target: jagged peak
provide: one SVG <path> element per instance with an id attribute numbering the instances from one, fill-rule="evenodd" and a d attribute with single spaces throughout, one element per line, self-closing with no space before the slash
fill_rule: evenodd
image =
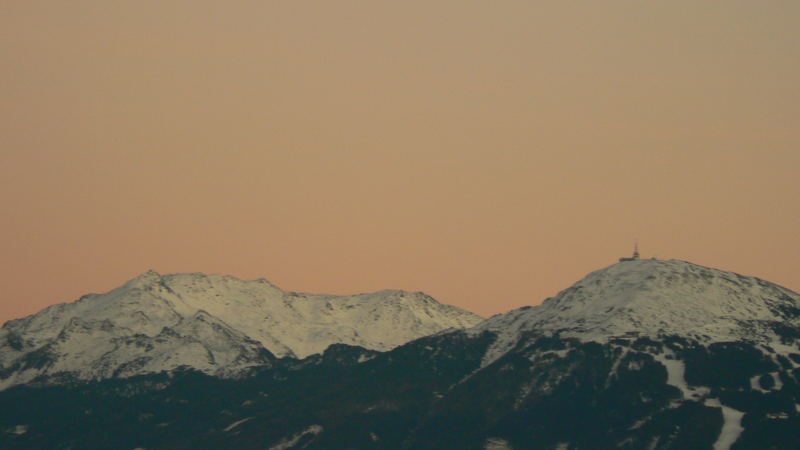
<path id="1" fill-rule="evenodd" d="M 150 269 L 145 272 L 128 281 L 124 286 L 133 287 L 143 287 L 157 283 L 161 281 L 162 277 L 159 273 L 152 269 Z"/>

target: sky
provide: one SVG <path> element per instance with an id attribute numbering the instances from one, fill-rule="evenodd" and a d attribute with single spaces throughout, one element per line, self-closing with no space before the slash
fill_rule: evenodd
<path id="1" fill-rule="evenodd" d="M 247 279 L 263 277 L 289 291 L 346 294 L 393 288 L 419 291 L 485 316 L 539 303 L 591 272 L 630 254 L 637 238 L 643 257 L 674 258 L 763 278 L 799 291 L 800 279 L 800 5 L 796 0 L 558 1 L 208 1 L 4 1 L 0 3 L 0 187 L 0 323 L 91 292 L 105 292 L 146 271 L 224 273 Z"/>

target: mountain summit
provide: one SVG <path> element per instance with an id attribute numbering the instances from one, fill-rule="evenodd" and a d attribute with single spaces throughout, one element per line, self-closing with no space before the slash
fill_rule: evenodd
<path id="1" fill-rule="evenodd" d="M 84 379 L 98 379 L 164 371 L 185 366 L 216 375 L 234 374 L 248 367 L 268 364 L 276 357 L 288 356 L 302 358 L 322 351 L 332 344 L 349 344 L 383 352 L 412 340 L 450 328 L 465 328 L 481 322 L 481 317 L 455 307 L 444 305 L 423 293 L 391 290 L 349 296 L 319 295 L 283 291 L 265 280 L 244 281 L 230 276 L 195 273 L 164 275 L 149 271 L 107 293 L 86 295 L 74 303 L 54 305 L 34 315 L 6 323 L 0 331 L 0 388 L 27 382 L 41 375 L 62 375 Z"/>
<path id="2" fill-rule="evenodd" d="M 501 336 L 494 350 L 500 352 L 515 344 L 523 333 L 531 332 L 579 338 L 584 341 L 607 342 L 615 337 L 646 336 L 653 337 L 675 335 L 706 343 L 730 341 L 747 341 L 779 347 L 788 330 L 800 328 L 800 295 L 778 285 L 759 279 L 676 260 L 635 259 L 631 258 L 592 273 L 539 306 L 521 308 L 502 315 L 495 316 L 480 325 L 476 330 L 489 330 Z"/>

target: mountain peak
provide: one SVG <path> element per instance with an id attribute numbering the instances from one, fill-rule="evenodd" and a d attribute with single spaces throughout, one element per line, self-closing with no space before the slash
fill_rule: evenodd
<path id="1" fill-rule="evenodd" d="M 125 283 L 125 286 L 134 287 L 139 287 L 139 288 L 154 284 L 161 281 L 161 274 L 152 269 L 148 269 L 147 271 L 139 275 Z"/>
<path id="2" fill-rule="evenodd" d="M 537 306 L 522 308 L 490 319 L 476 328 L 491 330 L 501 335 L 502 345 L 512 345 L 526 332 L 552 334 L 602 342 L 621 336 L 655 336 L 677 335 L 703 342 L 737 341 L 743 340 L 780 345 L 782 328 L 787 325 L 800 326 L 800 295 L 790 290 L 756 278 L 676 260 L 637 259 L 624 261 L 591 273 L 578 282 Z"/>

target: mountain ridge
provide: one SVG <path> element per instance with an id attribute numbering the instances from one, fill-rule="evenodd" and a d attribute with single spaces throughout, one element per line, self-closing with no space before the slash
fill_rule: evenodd
<path id="1" fill-rule="evenodd" d="M 226 275 L 208 275 L 200 273 L 161 275 L 151 270 L 104 294 L 87 294 L 74 302 L 50 306 L 36 314 L 7 322 L 0 330 L 0 388 L 21 383 L 41 375 L 65 372 L 74 374 L 79 378 L 95 379 L 168 370 L 184 365 L 209 373 L 223 375 L 270 363 L 275 357 L 306 357 L 338 343 L 385 351 L 414 339 L 450 328 L 463 328 L 479 323 L 482 318 L 464 310 L 440 303 L 425 294 L 393 290 L 347 296 L 286 292 L 264 279 L 245 281 Z"/>
<path id="2" fill-rule="evenodd" d="M 271 353 L 249 355 L 262 360 L 242 377 L 213 376 L 213 371 L 184 368 L 164 372 L 66 383 L 34 382 L 0 391 L 0 403 L 19 405 L 14 411 L 0 409 L 0 434 L 12 448 L 52 448 L 54 443 L 94 448 L 285 448 L 288 442 L 307 448 L 405 449 L 410 448 L 578 449 L 585 448 L 757 450 L 795 448 L 800 440 L 800 299 L 796 293 L 766 281 L 679 261 L 630 260 L 593 272 L 541 305 L 515 310 L 464 330 L 443 330 L 382 352 L 339 343 L 305 359 L 275 358 Z M 224 344 L 228 326 L 208 311 L 198 311 L 154 337 L 141 335 L 118 340 L 118 344 L 147 346 L 151 339 L 163 339 L 213 368 L 212 358 L 247 356 L 245 351 L 226 353 L 210 345 L 218 339 L 191 340 L 220 326 L 219 342 Z M 114 332 L 115 322 L 98 317 L 94 322 L 75 317 L 64 329 L 65 336 Z M 159 291 L 157 282 L 133 289 L 143 299 L 149 299 L 148 285 Z M 32 367 L 47 363 L 47 355 L 34 353 L 29 359 Z M 6 347 L 24 348 L 20 336 L 6 340 Z M 323 314 L 327 299 L 321 297 L 312 309 Z M 176 295 L 187 291 L 178 283 L 166 282 Z M 202 293 L 205 280 L 194 284 Z"/>

